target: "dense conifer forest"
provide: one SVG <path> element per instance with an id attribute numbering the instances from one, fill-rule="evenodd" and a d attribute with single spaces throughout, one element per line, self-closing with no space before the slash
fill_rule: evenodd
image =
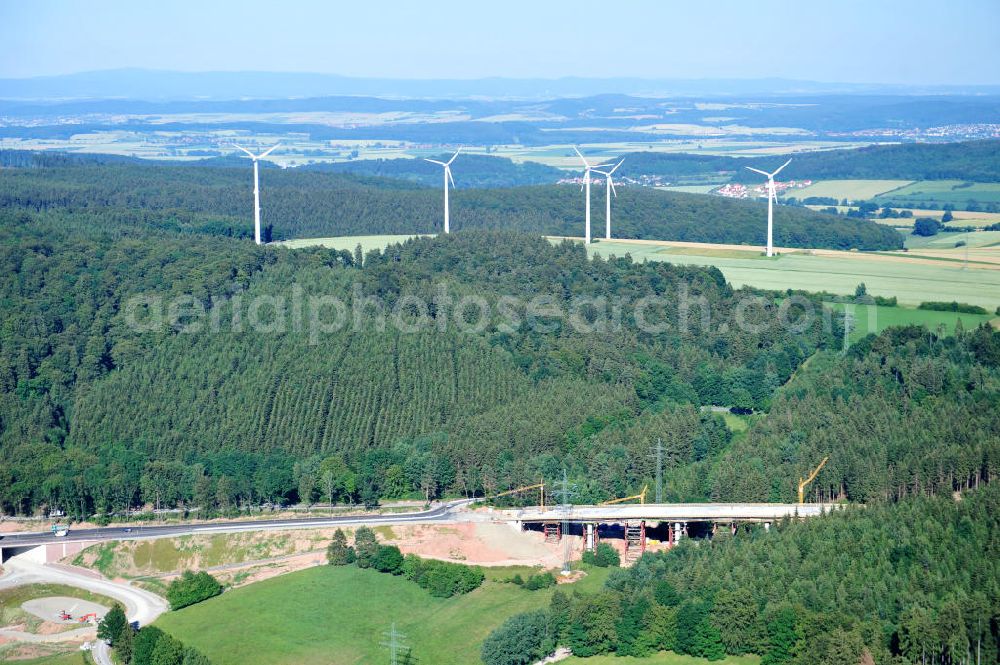
<path id="1" fill-rule="evenodd" d="M 173 231 L 192 231 L 247 238 L 253 229 L 245 222 L 252 214 L 252 175 L 248 162 L 236 168 L 75 159 L 7 152 L 0 154 L 0 160 L 20 167 L 5 169 L 0 184 L 0 206 L 37 210 L 62 209 L 95 216 L 97 226 L 110 216 Z M 378 234 L 432 233 L 441 230 L 441 192 L 408 181 L 291 169 L 263 168 L 261 175 L 261 197 L 266 235 L 272 239 Z M 765 204 L 641 188 L 623 188 L 615 202 L 615 237 L 712 242 L 759 245 L 765 242 Z M 509 229 L 551 235 L 583 236 L 583 196 L 573 185 L 542 185 L 497 189 L 457 189 L 451 194 L 452 229 Z M 774 241 L 782 246 L 870 250 L 902 248 L 902 238 L 893 230 L 866 220 L 844 218 L 795 207 L 780 208 Z M 601 219 L 604 189 L 596 186 L 592 203 L 596 221 Z"/>
<path id="2" fill-rule="evenodd" d="M 334 465 L 343 477 L 338 500 L 353 501 L 411 494 L 481 493 L 512 486 L 571 460 L 582 470 L 625 454 L 649 428 L 675 422 L 706 441 L 700 456 L 723 449 L 728 434 L 718 417 L 698 413 L 696 405 L 716 401 L 766 409 L 772 393 L 815 349 L 835 345 L 838 331 L 817 315 L 803 330 L 784 330 L 766 323 L 779 306 L 773 301 L 756 315 L 764 325 L 750 334 L 731 324 L 739 297 L 714 269 L 633 263 L 629 258 L 589 261 L 580 246 L 509 232 L 468 232 L 409 242 L 361 257 L 331 250 L 291 250 L 208 236 L 137 230 L 110 217 L 94 228 L 88 215 L 3 212 L 4 320 L 0 374 L 5 407 L 0 442 L 5 460 L 4 510 L 22 512 L 58 503 L 81 515 L 145 501 L 204 504 L 211 486 L 210 504 L 227 507 L 230 501 L 314 499 L 319 495 L 319 478 Z M 564 320 L 506 330 L 503 319 L 471 334 L 454 325 L 456 312 L 442 310 L 429 328 L 420 331 L 380 330 L 374 315 L 357 327 L 313 339 L 308 329 L 262 332 L 236 328 L 234 310 L 248 317 L 248 304 L 284 294 L 382 299 L 393 312 L 404 298 L 422 295 L 430 303 L 443 288 L 454 301 L 473 294 L 496 303 L 503 297 L 518 299 L 513 318 L 525 320 L 528 299 L 541 295 L 568 312 L 579 297 L 599 303 L 579 310 L 588 328 L 579 333 Z M 602 301 L 632 302 L 655 293 L 662 321 L 679 316 L 682 291 L 712 311 L 712 326 L 644 332 L 631 324 L 601 326 Z M 214 308 L 220 328 L 191 334 L 181 320 L 141 333 L 127 326 L 129 298 L 136 294 L 188 298 L 188 305 Z M 609 469 L 589 491 L 595 499 L 614 495 L 643 474 L 638 469 L 623 477 Z M 584 444 L 610 426 L 633 432 L 623 440 L 606 432 L 602 447 Z"/>

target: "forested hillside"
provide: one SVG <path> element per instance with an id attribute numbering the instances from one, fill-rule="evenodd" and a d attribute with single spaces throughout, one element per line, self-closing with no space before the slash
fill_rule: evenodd
<path id="1" fill-rule="evenodd" d="M 529 161 L 518 163 L 506 158 L 476 154 L 460 154 L 453 166 L 456 175 L 456 184 L 460 189 L 506 187 L 554 183 L 568 175 L 561 169 Z M 441 166 L 419 159 L 398 158 L 394 159 L 367 159 L 309 165 L 300 168 L 304 170 L 354 174 L 408 180 L 431 186 L 441 186 L 443 175 Z M 453 153 L 433 156 L 439 161 L 446 161 L 453 157 Z"/>
<path id="2" fill-rule="evenodd" d="M 1000 182 L 1000 140 L 979 141 L 948 143 L 916 143 L 893 145 L 875 145 L 863 148 L 800 153 L 793 156 L 793 162 L 780 174 L 783 180 L 866 179 L 906 179 L 919 180 L 952 179 L 983 182 Z M 760 176 L 746 170 L 746 165 L 769 171 L 781 165 L 788 157 L 744 158 L 719 156 L 646 152 L 624 154 L 625 161 L 620 170 L 622 177 L 638 177 L 642 175 L 656 175 L 667 177 L 717 174 L 723 172 L 736 182 L 757 182 Z"/>
<path id="3" fill-rule="evenodd" d="M 845 359 L 819 358 L 802 370 L 772 403 L 769 417 L 759 422 L 722 459 L 713 474 L 712 495 L 727 500 L 792 500 L 795 480 L 826 455 L 831 459 L 810 490 L 815 498 L 865 502 L 965 490 L 998 477 L 1000 465 L 1000 335 L 985 326 L 958 336 L 939 338 L 922 327 L 895 328 L 857 343 Z"/>
<path id="4" fill-rule="evenodd" d="M 106 216 L 131 217 L 165 230 L 194 231 L 248 238 L 252 232 L 251 169 L 148 164 L 89 162 L 47 167 L 42 159 L 30 167 L 6 169 L 0 182 L 0 206 L 39 210 L 65 208 L 96 215 L 96 225 Z M 441 229 L 441 192 L 405 181 L 293 170 L 264 169 L 261 174 L 262 204 L 266 236 L 275 239 L 347 235 L 429 233 Z M 616 237 L 662 239 L 759 245 L 765 242 L 765 207 L 762 203 L 638 188 L 622 188 L 614 204 Z M 551 235 L 583 236 L 583 196 L 574 186 L 553 185 L 504 189 L 457 189 L 452 195 L 452 228 L 511 229 Z M 774 243 L 784 246 L 871 250 L 901 248 L 902 240 L 897 232 L 869 221 L 825 214 L 789 206 L 776 213 Z M 596 188 L 592 204 L 596 221 L 604 201 L 602 188 Z M 13 155 L 4 158 L 9 162 L 18 162 Z"/>
<path id="5" fill-rule="evenodd" d="M 774 306 L 751 316 L 763 326 L 749 333 L 732 323 L 739 297 L 714 269 L 632 263 L 628 258 L 590 261 L 578 243 L 553 246 L 541 238 L 508 232 L 468 232 L 414 241 L 359 259 L 348 252 L 263 248 L 227 239 L 135 229 L 142 220 L 105 217 L 98 227 L 87 214 L 3 212 L 4 335 L 0 341 L 3 416 L 0 445 L 3 460 L 0 505 L 9 512 L 58 503 L 78 515 L 144 501 L 203 503 L 225 507 L 235 500 L 312 498 L 320 475 L 333 466 L 339 471 L 341 500 L 450 492 L 480 492 L 511 486 L 568 462 L 583 471 L 649 442 L 639 439 L 593 447 L 582 442 L 613 423 L 620 428 L 648 418 L 702 435 L 716 453 L 728 439 L 716 416 L 700 416 L 693 407 L 664 406 L 666 398 L 694 404 L 715 400 L 764 409 L 773 391 L 818 347 L 836 344 L 837 329 L 824 329 L 819 317 L 799 332 L 775 325 Z M 676 321 L 683 288 L 712 308 L 712 326 L 642 332 L 628 322 L 577 332 L 570 325 L 503 327 L 500 320 L 473 334 L 451 327 L 414 333 L 364 320 L 362 326 L 312 339 L 310 329 L 252 330 L 233 322 L 251 317 L 252 303 L 300 289 L 302 296 L 379 297 L 393 311 L 404 298 L 423 295 L 429 303 L 442 287 L 454 297 L 520 298 L 516 316 L 525 321 L 524 301 L 544 295 L 566 311 L 579 296 L 630 303 L 644 296 L 661 296 L 660 315 Z M 218 330 L 186 331 L 184 319 L 140 334 L 128 326 L 127 297 L 137 293 L 152 297 L 190 296 L 188 305 L 217 306 Z M 630 479 L 615 472 L 624 461 L 594 476 L 591 497 L 608 497 Z M 599 322 L 599 308 L 580 310 L 586 321 Z"/>

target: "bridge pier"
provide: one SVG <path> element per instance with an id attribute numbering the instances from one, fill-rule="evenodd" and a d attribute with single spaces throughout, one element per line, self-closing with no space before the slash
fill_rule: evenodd
<path id="1" fill-rule="evenodd" d="M 646 548 L 646 535 L 645 531 L 646 523 L 643 519 L 637 524 L 625 523 L 625 557 L 626 561 L 633 562 L 643 555 Z"/>
<path id="2" fill-rule="evenodd" d="M 687 536 L 688 532 L 688 526 L 687 522 L 675 522 L 673 526 L 672 535 L 672 545 L 679 543 L 682 538 Z"/>
<path id="3" fill-rule="evenodd" d="M 584 524 L 584 551 L 595 552 L 599 539 L 598 524 L 589 522 Z"/>
<path id="4" fill-rule="evenodd" d="M 558 543 L 561 539 L 561 523 L 557 522 L 546 522 L 543 526 L 543 530 L 546 542 L 553 543 Z"/>

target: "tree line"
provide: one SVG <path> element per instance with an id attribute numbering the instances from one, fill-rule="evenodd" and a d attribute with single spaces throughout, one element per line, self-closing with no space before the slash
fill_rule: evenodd
<path id="1" fill-rule="evenodd" d="M 0 207 L 30 210 L 66 209 L 91 216 L 98 225 L 111 214 L 154 224 L 171 231 L 198 232 L 247 238 L 252 234 L 251 169 L 141 163 L 80 162 L 40 161 L 32 167 L 8 169 L 0 183 Z M 442 229 L 441 193 L 403 180 L 299 170 L 265 169 L 261 177 L 263 219 L 267 238 L 277 239 L 355 235 L 433 233 Z M 615 202 L 615 237 L 760 245 L 766 240 L 763 203 L 631 187 L 623 188 Z M 560 236 L 583 236 L 582 196 L 572 185 L 541 185 L 493 189 L 456 189 L 452 195 L 452 224 L 454 229 L 509 229 Z M 870 250 L 899 249 L 903 243 L 897 232 L 866 220 L 833 216 L 791 206 L 781 211 L 781 222 L 775 225 L 775 242 L 783 246 Z M 592 203 L 595 212 L 603 208 L 604 191 L 597 187 Z"/>

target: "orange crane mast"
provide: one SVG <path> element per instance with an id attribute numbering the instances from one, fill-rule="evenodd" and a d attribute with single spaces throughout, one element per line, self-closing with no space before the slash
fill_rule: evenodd
<path id="1" fill-rule="evenodd" d="M 539 489 L 540 497 L 540 507 L 544 509 L 545 505 L 545 482 L 520 487 L 496 494 L 492 498 L 498 498 L 503 496 L 507 496 L 534 489 Z"/>
<path id="2" fill-rule="evenodd" d="M 804 504 L 804 488 L 812 482 L 829 459 L 827 455 L 805 480 L 800 477 L 798 488 L 798 504 Z"/>
<path id="3" fill-rule="evenodd" d="M 641 504 L 645 504 L 645 500 L 648 490 L 648 485 L 646 485 L 639 494 L 635 495 L 602 502 L 600 505 L 610 505 L 638 499 Z"/>

